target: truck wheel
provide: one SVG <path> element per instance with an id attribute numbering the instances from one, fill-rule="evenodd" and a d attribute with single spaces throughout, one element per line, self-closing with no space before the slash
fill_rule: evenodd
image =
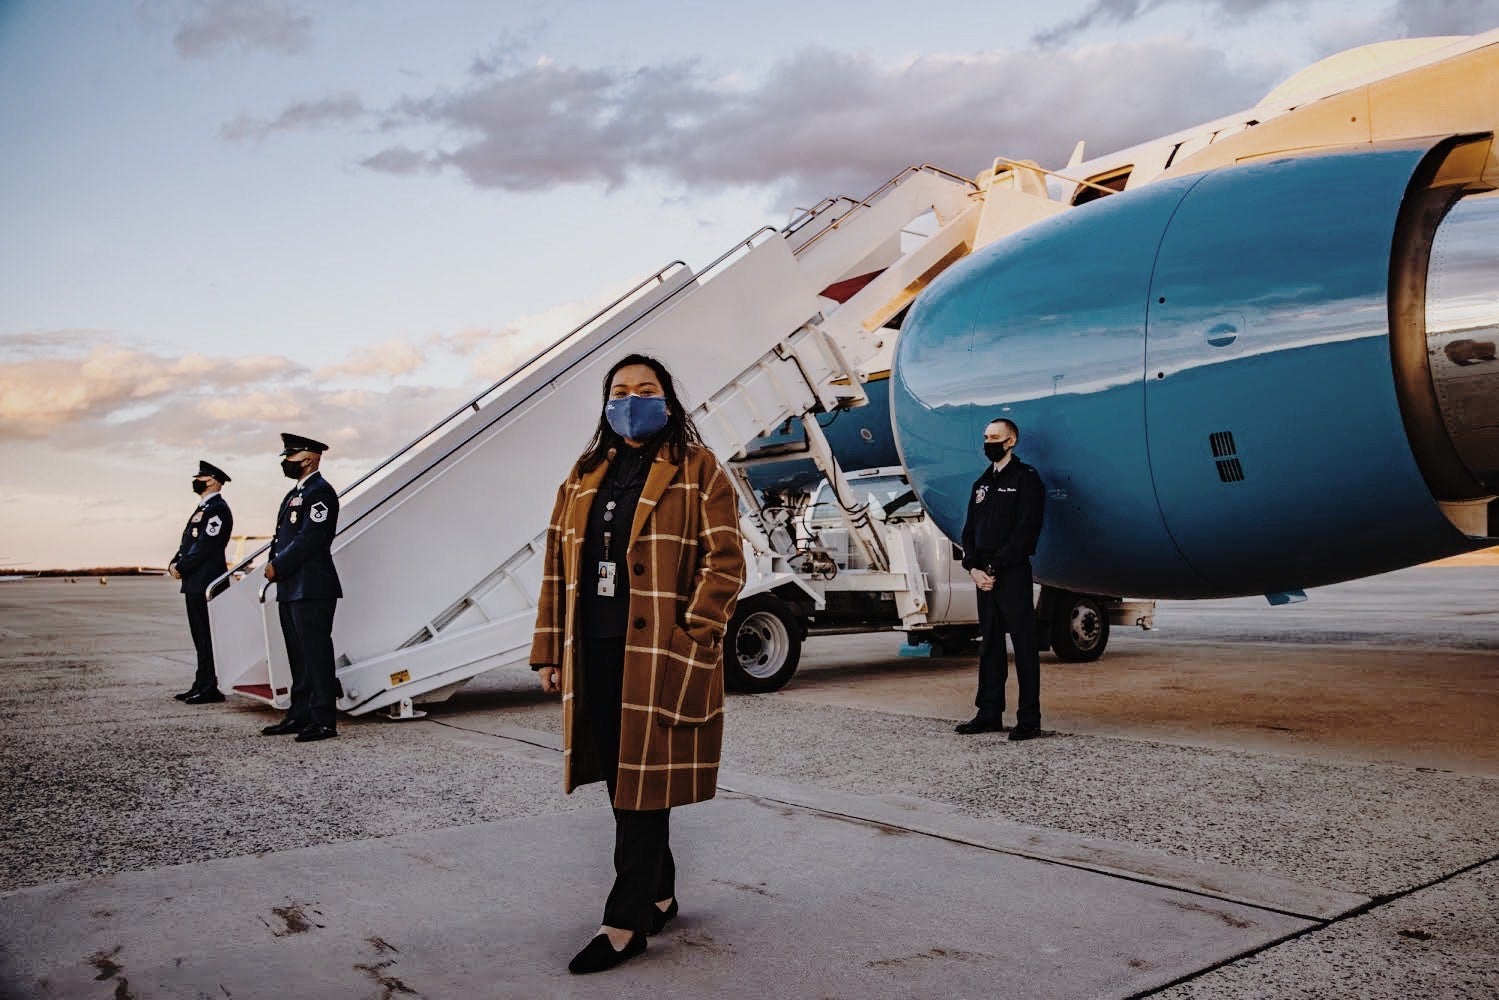
<path id="1" fill-rule="evenodd" d="M 1067 662 L 1094 662 L 1103 655 L 1110 635 L 1110 620 L 1101 600 L 1093 595 L 1062 593 L 1057 595 L 1052 611 L 1051 624 L 1051 645 L 1058 659 Z"/>
<path id="2" fill-rule="evenodd" d="M 759 595 L 740 602 L 728 627 L 724 644 L 725 684 L 729 689 L 746 693 L 767 693 L 780 689 L 792 678 L 798 666 L 801 648 L 801 631 L 793 613 L 785 603 L 770 595 Z"/>

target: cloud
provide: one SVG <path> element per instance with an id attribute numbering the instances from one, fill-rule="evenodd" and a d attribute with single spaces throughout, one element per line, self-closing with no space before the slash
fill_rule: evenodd
<path id="1" fill-rule="evenodd" d="M 1130 23 L 1156 10 L 1183 0 L 1095 0 L 1082 14 L 1037 33 L 1032 40 L 1044 46 L 1056 46 L 1070 41 L 1092 28 Z M 1307 0 L 1193 0 L 1192 8 L 1223 20 L 1236 21 L 1245 19 L 1267 8 L 1280 5 L 1304 6 Z"/>
<path id="2" fill-rule="evenodd" d="M 1388 22 L 1407 37 L 1419 37 L 1473 34 L 1499 28 L 1499 0 L 1398 0 L 1389 14 Z"/>
<path id="3" fill-rule="evenodd" d="M 232 47 L 244 52 L 263 50 L 294 55 L 306 50 L 311 42 L 312 17 L 297 12 L 291 4 L 274 0 L 210 0 L 196 5 L 192 13 L 181 25 L 173 39 L 177 52 L 185 58 L 206 58 Z"/>
<path id="4" fill-rule="evenodd" d="M 1332 44 L 1332 51 L 1383 39 L 1473 34 L 1499 27 L 1499 0 L 1397 0 L 1392 4 L 1345 25 L 1319 29 L 1317 38 L 1338 38 Z M 1093 29 L 1132 23 L 1161 8 L 1186 5 L 1186 0 L 1095 0 L 1081 14 L 1037 33 L 1033 40 L 1042 46 L 1057 46 L 1071 41 Z M 1221 21 L 1240 22 L 1273 7 L 1304 8 L 1312 5 L 1309 0 L 1195 0 L 1190 6 Z"/>
<path id="5" fill-rule="evenodd" d="M 393 338 L 380 344 L 361 350 L 347 360 L 318 369 L 314 376 L 322 380 L 341 376 L 362 377 L 386 376 L 393 377 L 409 374 L 421 368 L 425 362 L 423 353 L 416 345 L 399 338 Z"/>
<path id="6" fill-rule="evenodd" d="M 395 379 L 424 375 L 447 358 L 466 362 L 473 381 L 493 382 L 570 329 L 588 308 L 575 302 L 529 318 L 507 330 L 467 329 L 409 340 L 396 338 L 359 350 L 345 360 L 312 370 L 281 357 L 266 355 L 218 357 L 195 353 L 175 357 L 118 341 L 111 333 L 96 331 L 29 332 L 0 337 L 0 437 L 0 445 L 42 444 L 63 452 L 139 453 L 154 447 L 195 448 L 211 443 L 218 454 L 242 455 L 262 453 L 281 430 L 299 428 L 337 446 L 342 459 L 379 459 L 472 395 L 476 386 L 396 384 Z"/>
<path id="7" fill-rule="evenodd" d="M 171 358 L 120 345 L 102 334 L 89 341 L 77 335 L 46 340 L 37 334 L 0 338 L 0 353 L 15 359 L 0 364 L 0 438 L 44 436 L 65 425 L 101 425 L 124 414 L 143 411 L 173 396 L 224 392 L 296 375 L 301 369 L 285 359 L 259 356 L 215 360 L 199 355 Z"/>
<path id="8" fill-rule="evenodd" d="M 930 55 L 896 66 L 868 56 L 812 47 L 793 53 L 757 82 L 715 75 L 696 62 L 674 62 L 631 69 L 585 68 L 542 60 L 523 67 L 495 62 L 459 86 L 411 96 L 378 113 L 392 142 L 361 159 L 367 169 L 402 175 L 454 171 L 480 189 L 534 192 L 572 183 L 616 187 L 645 176 L 697 191 L 727 186 L 780 186 L 787 198 L 863 193 L 915 160 L 974 174 L 999 154 L 1057 162 L 1083 137 L 1095 148 L 1119 148 L 1251 105 L 1288 69 L 1275 62 L 1239 64 L 1209 46 L 1179 39 L 1089 46 L 1063 52 L 1034 49 L 964 55 Z M 329 123 L 292 107 L 264 129 Z"/>
<path id="9" fill-rule="evenodd" d="M 343 93 L 320 99 L 298 102 L 289 106 L 272 119 L 258 119 L 242 113 L 221 127 L 221 137 L 233 141 L 253 139 L 260 140 L 275 132 L 328 124 L 358 119 L 367 113 L 362 101 L 355 94 Z"/>

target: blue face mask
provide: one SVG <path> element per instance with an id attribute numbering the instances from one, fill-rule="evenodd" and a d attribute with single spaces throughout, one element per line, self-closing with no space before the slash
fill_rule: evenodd
<path id="1" fill-rule="evenodd" d="M 607 401 L 605 415 L 613 431 L 628 439 L 641 441 L 664 428 L 668 420 L 666 399 L 660 396 L 648 397 L 632 395 Z"/>

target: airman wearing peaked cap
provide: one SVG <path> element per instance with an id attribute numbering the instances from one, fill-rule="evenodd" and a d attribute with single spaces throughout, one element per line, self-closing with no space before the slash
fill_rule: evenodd
<path id="1" fill-rule="evenodd" d="M 225 553 L 233 528 L 233 515 L 219 491 L 231 479 L 221 468 L 200 459 L 197 473 L 192 479 L 192 488 L 201 498 L 183 530 L 179 547 L 167 566 L 171 575 L 181 581 L 181 591 L 184 595 L 190 632 L 195 646 L 197 666 L 194 682 L 188 690 L 173 697 L 189 704 L 223 702 L 224 696 L 218 689 L 209 622 L 207 588 L 226 571 Z"/>
<path id="2" fill-rule="evenodd" d="M 337 491 L 317 471 L 327 444 L 299 435 L 283 432 L 282 473 L 298 483 L 282 500 L 264 576 L 275 583 L 280 621 L 292 674 L 291 705 L 283 720 L 262 730 L 263 735 L 295 734 L 299 743 L 336 737 L 336 703 L 339 693 L 331 634 L 336 603 L 343 593 L 330 550 L 336 534 L 339 506 Z"/>

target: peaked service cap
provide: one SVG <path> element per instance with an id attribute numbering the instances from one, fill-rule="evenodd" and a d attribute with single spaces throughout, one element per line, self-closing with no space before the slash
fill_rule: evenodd
<path id="1" fill-rule="evenodd" d="M 302 451 L 322 453 L 330 449 L 327 444 L 300 435 L 282 432 L 281 436 L 284 447 L 281 455 L 288 455 Z"/>
<path id="2" fill-rule="evenodd" d="M 229 475 L 216 466 L 204 460 L 200 460 L 199 467 L 198 476 L 210 476 L 222 483 L 227 483 L 231 481 Z"/>

